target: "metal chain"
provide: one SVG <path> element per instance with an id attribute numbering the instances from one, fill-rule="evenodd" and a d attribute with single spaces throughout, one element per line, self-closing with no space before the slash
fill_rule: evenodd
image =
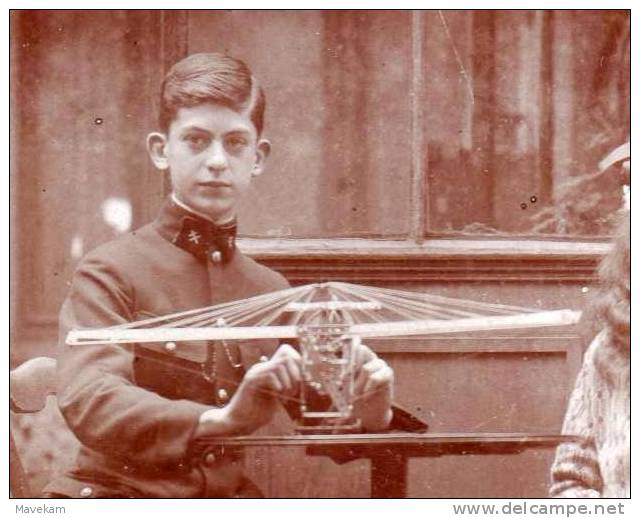
<path id="1" fill-rule="evenodd" d="M 241 361 L 237 363 L 234 360 L 225 340 L 221 340 L 222 345 L 228 360 L 231 366 L 236 369 L 243 367 L 243 365 Z"/>

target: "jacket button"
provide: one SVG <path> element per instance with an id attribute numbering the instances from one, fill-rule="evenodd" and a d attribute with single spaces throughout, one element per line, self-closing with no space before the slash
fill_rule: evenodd
<path id="1" fill-rule="evenodd" d="M 220 401 L 224 403 L 225 402 L 229 399 L 229 396 L 227 390 L 223 388 L 220 388 L 217 392 L 218 398 Z"/>
<path id="2" fill-rule="evenodd" d="M 210 452 L 209 451 L 204 457 L 203 461 L 206 466 L 212 466 L 214 465 L 216 461 L 216 457 L 214 453 Z"/>
<path id="3" fill-rule="evenodd" d="M 167 342 L 165 345 L 165 350 L 170 353 L 172 353 L 176 350 L 176 346 L 177 347 L 175 342 Z"/>
<path id="4" fill-rule="evenodd" d="M 90 487 L 85 487 L 81 489 L 80 494 L 81 497 L 86 498 L 92 495 L 93 493 L 93 489 Z"/>
<path id="5" fill-rule="evenodd" d="M 210 256 L 213 263 L 220 263 L 222 260 L 222 256 L 221 252 L 216 250 L 217 251 L 213 251 Z"/>

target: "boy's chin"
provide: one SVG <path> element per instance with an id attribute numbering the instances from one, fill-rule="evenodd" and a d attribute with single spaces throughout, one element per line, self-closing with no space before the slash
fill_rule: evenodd
<path id="1" fill-rule="evenodd" d="M 206 204 L 202 204 L 200 208 L 194 207 L 215 222 L 222 222 L 231 219 L 235 214 L 235 209 L 233 203 L 210 202 Z"/>
<path id="2" fill-rule="evenodd" d="M 203 196 L 202 193 L 192 193 L 186 194 L 176 193 L 176 198 L 187 207 L 205 217 L 215 222 L 223 222 L 232 218 L 236 212 L 235 208 L 236 202 L 235 197 L 231 196 Z"/>

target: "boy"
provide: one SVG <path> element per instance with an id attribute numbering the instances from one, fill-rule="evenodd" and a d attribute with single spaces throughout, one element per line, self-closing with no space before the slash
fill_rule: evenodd
<path id="1" fill-rule="evenodd" d="M 73 467 L 46 488 L 48 496 L 92 497 L 220 497 L 256 495 L 256 487 L 243 475 L 241 454 L 192 453 L 190 448 L 198 437 L 250 434 L 271 419 L 279 400 L 286 401 L 298 393 L 301 376 L 299 353 L 292 346 L 275 344 L 173 343 L 139 346 L 66 346 L 64 337 L 71 328 L 104 327 L 240 299 L 289 287 L 284 277 L 254 262 L 235 248 L 236 206 L 254 177 L 261 174 L 271 146 L 262 136 L 265 97 L 245 63 L 219 54 L 195 54 L 174 65 L 162 84 L 160 130 L 147 137 L 149 155 L 157 168 L 170 173 L 173 191 L 154 222 L 94 250 L 80 263 L 60 315 L 59 404 L 66 421 L 83 444 Z M 356 392 L 361 396 L 356 412 L 365 430 L 383 430 L 389 423 L 393 374 L 388 365 L 363 345 L 357 352 Z"/>

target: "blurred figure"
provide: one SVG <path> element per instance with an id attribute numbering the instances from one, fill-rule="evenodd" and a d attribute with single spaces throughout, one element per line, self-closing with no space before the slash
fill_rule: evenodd
<path id="1" fill-rule="evenodd" d="M 586 353 L 570 399 L 562 430 L 562 434 L 579 435 L 585 440 L 581 443 L 566 443 L 559 446 L 551 472 L 552 483 L 549 496 L 558 497 L 630 497 L 630 212 L 625 209 L 621 215 L 611 252 L 603 259 L 599 271 L 601 287 L 595 300 L 594 312 L 601 330 L 591 343 Z"/>

